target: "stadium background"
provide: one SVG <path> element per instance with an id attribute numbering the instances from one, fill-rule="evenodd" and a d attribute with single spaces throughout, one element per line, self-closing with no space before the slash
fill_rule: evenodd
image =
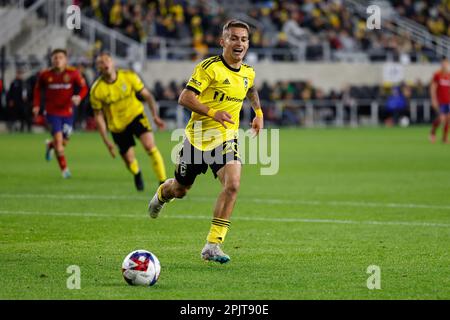
<path id="1" fill-rule="evenodd" d="M 429 84 L 442 56 L 450 56 L 449 1 L 376 1 L 382 12 L 381 30 L 369 30 L 366 26 L 368 1 L 345 0 L 327 1 L 218 1 L 196 1 L 94 0 L 86 1 L 28 0 L 16 1 L 0 0 L 1 46 L 0 179 L 0 275 L 0 299 L 354 299 L 449 299 L 449 229 L 450 152 L 447 145 L 428 143 L 429 125 L 434 117 L 428 93 Z M 231 17 L 245 20 L 253 29 L 247 63 L 254 66 L 267 127 L 280 129 L 280 172 L 274 176 L 260 176 L 258 166 L 246 166 L 232 227 L 226 247 L 234 262 L 221 269 L 203 265 L 197 252 L 210 218 L 211 204 L 219 189 L 210 176 L 200 179 L 186 200 L 175 202 L 163 218 L 151 222 L 146 215 L 146 204 L 156 185 L 145 154 L 137 148 L 147 185 L 146 194 L 136 195 L 129 174 L 118 161 L 111 160 L 96 131 L 87 98 L 78 110 L 76 131 L 67 152 L 73 174 L 71 181 L 62 181 L 54 163 L 45 164 L 43 142 L 48 136 L 42 123 L 33 123 L 31 133 L 23 133 L 31 119 L 32 86 L 36 72 L 49 65 L 48 54 L 55 47 L 68 48 L 72 65 L 79 67 L 91 85 L 96 75 L 92 61 L 101 50 L 112 52 L 119 66 L 136 70 L 156 97 L 169 130 L 155 133 L 170 175 L 172 171 L 170 130 L 184 125 L 188 115 L 176 101 L 194 65 L 202 58 L 222 52 L 217 43 L 221 24 Z M 129 288 L 121 278 L 119 265 L 128 252 L 143 247 L 156 253 L 162 264 L 161 279 L 154 288 Z M 7 92 L 18 70 L 26 80 L 22 103 L 15 111 L 7 106 Z M 368 290 L 366 268 L 373 263 L 382 267 L 382 290 Z M 68 290 L 66 268 L 72 264 L 80 265 L 82 272 L 82 290 Z M 65 9 L 73 3 L 81 8 L 81 29 L 68 30 Z M 247 127 L 252 114 L 247 103 L 242 114 L 242 126 Z"/>
<path id="2" fill-rule="evenodd" d="M 231 17 L 239 18 L 252 25 L 251 48 L 245 61 L 254 66 L 258 74 L 257 83 L 266 116 L 266 121 L 275 125 L 308 126 L 319 125 L 366 125 L 391 124 L 392 114 L 396 123 L 402 115 L 408 116 L 412 123 L 429 123 L 432 117 L 428 93 L 428 85 L 441 57 L 449 54 L 450 42 L 448 37 L 450 32 L 448 1 L 377 1 L 382 13 L 381 29 L 369 30 L 366 25 L 368 1 L 115 1 L 103 0 L 67 1 L 23 0 L 19 1 L 2 1 L 1 15 L 4 27 L 0 41 L 3 51 L 2 76 L 3 84 L 1 120 L 13 120 L 19 114 L 29 117 L 29 104 L 25 102 L 21 113 L 6 109 L 6 93 L 17 69 L 21 70 L 32 86 L 34 73 L 48 65 L 48 52 L 55 47 L 68 48 L 71 63 L 80 67 L 91 85 L 96 75 L 92 62 L 99 50 L 110 51 L 119 61 L 119 66 L 136 70 L 161 103 L 161 115 L 174 127 L 182 127 L 186 117 L 176 104 L 177 98 L 189 75 L 179 70 L 189 70 L 201 59 L 221 52 L 218 43 L 221 23 Z M 65 26 L 69 16 L 65 9 L 73 3 L 81 8 L 80 29 L 70 30 Z M 79 110 L 78 127 L 92 129 L 89 123 L 90 109 L 86 101 Z M 243 114 L 248 119 L 251 114 Z"/>

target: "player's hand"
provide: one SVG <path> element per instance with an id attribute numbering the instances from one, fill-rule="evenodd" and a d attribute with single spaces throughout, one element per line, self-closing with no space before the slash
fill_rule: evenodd
<path id="1" fill-rule="evenodd" d="M 76 106 L 80 106 L 79 105 L 81 102 L 81 97 L 78 95 L 73 95 L 71 99 L 73 104 Z"/>
<path id="2" fill-rule="evenodd" d="M 33 117 L 36 118 L 38 116 L 40 108 L 39 106 L 34 106 L 32 110 Z"/>
<path id="3" fill-rule="evenodd" d="M 263 121 L 263 117 L 254 117 L 253 122 L 252 120 L 251 126 L 255 134 L 254 136 L 256 136 L 258 135 L 260 130 L 263 129 L 264 126 Z"/>
<path id="4" fill-rule="evenodd" d="M 439 105 L 437 99 L 432 99 L 431 103 L 433 108 L 435 111 L 439 111 Z"/>
<path id="5" fill-rule="evenodd" d="M 106 146 L 107 146 L 108 150 L 112 157 L 113 158 L 117 157 L 116 156 L 115 151 L 115 145 L 108 140 L 106 140 L 104 141 Z"/>
<path id="6" fill-rule="evenodd" d="M 236 122 L 232 121 L 232 118 L 230 114 L 224 111 L 217 111 L 214 115 L 214 120 L 222 124 L 223 127 L 227 129 L 226 122 L 233 124 Z"/>
<path id="7" fill-rule="evenodd" d="M 164 130 L 166 126 L 165 122 L 158 116 L 155 116 L 154 119 L 154 121 L 157 126 L 160 130 Z"/>

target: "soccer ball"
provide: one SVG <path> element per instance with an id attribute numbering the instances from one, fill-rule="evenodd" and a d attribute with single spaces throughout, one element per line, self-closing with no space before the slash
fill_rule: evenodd
<path id="1" fill-rule="evenodd" d="M 405 128 L 409 126 L 410 122 L 409 118 L 406 116 L 404 116 L 400 118 L 400 122 L 399 122 L 401 127 Z"/>
<path id="2" fill-rule="evenodd" d="M 144 250 L 136 250 L 127 255 L 122 264 L 122 273 L 125 280 L 128 284 L 133 285 L 151 286 L 156 283 L 159 277 L 160 273 L 160 263 L 157 257 L 152 253 L 148 251 Z"/>

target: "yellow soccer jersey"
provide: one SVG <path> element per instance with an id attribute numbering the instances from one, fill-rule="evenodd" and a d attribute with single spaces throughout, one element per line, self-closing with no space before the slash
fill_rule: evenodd
<path id="1" fill-rule="evenodd" d="M 239 126 L 239 114 L 246 96 L 248 89 L 252 87 L 255 79 L 255 72 L 253 68 L 243 63 L 239 69 L 233 68 L 226 63 L 222 56 L 214 56 L 199 63 L 195 68 L 186 88 L 196 93 L 200 102 L 205 105 L 214 109 L 228 112 L 236 124 L 226 123 L 228 130 L 208 116 L 204 116 L 197 113 L 193 112 L 185 130 L 186 136 L 192 145 L 199 149 L 204 151 L 211 150 L 220 145 L 225 141 L 237 138 L 237 134 Z"/>
<path id="2" fill-rule="evenodd" d="M 122 131 L 132 122 L 135 117 L 144 112 L 144 105 L 136 98 L 136 92 L 140 91 L 144 88 L 144 84 L 135 72 L 127 70 L 117 70 L 117 79 L 112 83 L 108 83 L 101 77 L 96 80 L 90 91 L 90 99 L 91 105 L 94 110 L 103 110 L 108 124 L 108 129 L 112 132 L 117 133 Z"/>

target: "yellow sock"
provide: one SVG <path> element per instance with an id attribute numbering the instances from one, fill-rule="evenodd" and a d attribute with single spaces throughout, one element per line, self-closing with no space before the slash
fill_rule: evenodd
<path id="1" fill-rule="evenodd" d="M 131 172 L 134 176 L 135 175 L 140 172 L 139 165 L 137 159 L 135 159 L 128 167 L 128 168 Z"/>
<path id="2" fill-rule="evenodd" d="M 225 219 L 217 218 L 213 218 L 211 226 L 209 233 L 207 237 L 207 241 L 210 243 L 214 243 L 221 244 L 225 239 L 228 229 L 230 225 L 230 221 Z"/>
<path id="3" fill-rule="evenodd" d="M 149 152 L 149 156 L 151 157 L 153 169 L 156 175 L 160 182 L 162 182 L 166 180 L 167 179 L 165 165 L 162 156 L 157 147 L 155 147 Z"/>

